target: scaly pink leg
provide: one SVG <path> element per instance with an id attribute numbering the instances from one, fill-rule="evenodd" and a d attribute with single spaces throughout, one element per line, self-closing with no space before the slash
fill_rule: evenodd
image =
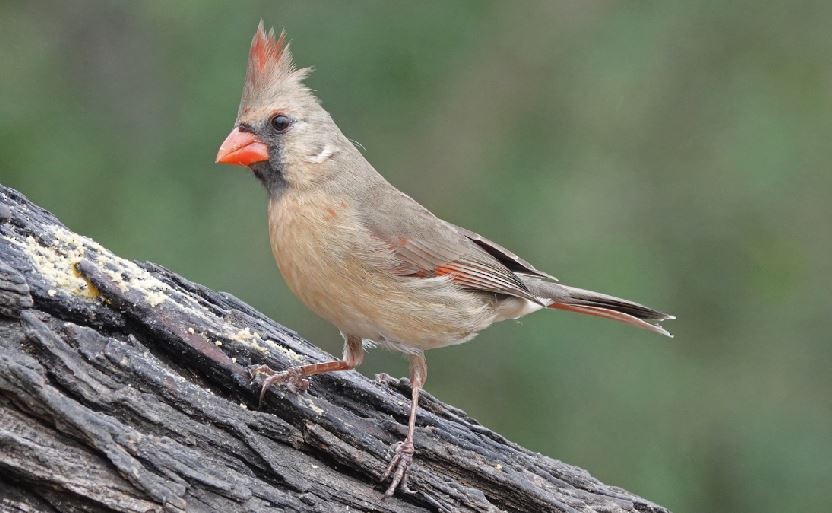
<path id="1" fill-rule="evenodd" d="M 268 388 L 272 385 L 282 383 L 288 383 L 298 390 L 305 390 L 308 386 L 308 381 L 305 377 L 328 372 L 353 369 L 363 361 L 364 353 L 361 338 L 348 335 L 344 335 L 345 340 L 342 360 L 311 364 L 295 367 L 279 372 L 274 371 L 266 365 L 262 365 L 253 369 L 252 373 L 256 376 L 258 374 L 268 374 L 262 385 L 260 393 L 260 402 L 261 404 Z"/>
<path id="2" fill-rule="evenodd" d="M 390 478 L 391 482 L 385 493 L 386 496 L 392 496 L 395 492 L 396 488 L 400 488 L 403 492 L 410 494 L 414 493 L 407 485 L 409 470 L 415 451 L 413 442 L 419 395 L 426 381 L 427 367 L 424 354 L 420 353 L 408 355 L 410 372 L 409 372 L 412 391 L 412 400 L 406 438 L 397 444 L 394 451 L 394 455 L 382 479 L 382 483 Z"/>

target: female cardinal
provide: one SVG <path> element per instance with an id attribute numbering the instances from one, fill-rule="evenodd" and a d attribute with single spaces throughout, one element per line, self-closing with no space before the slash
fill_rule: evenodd
<path id="1" fill-rule="evenodd" d="M 261 400 L 269 385 L 284 382 L 303 386 L 306 377 L 325 372 L 353 369 L 363 361 L 363 339 L 406 354 L 409 361 L 412 398 L 407 435 L 397 446 L 382 481 L 391 480 L 385 495 L 392 495 L 399 486 L 408 493 L 407 479 L 414 452 L 413 438 L 419 394 L 426 380 L 425 350 L 465 342 L 493 323 L 520 317 L 544 308 L 568 310 L 617 320 L 670 336 L 658 323 L 671 316 L 630 301 L 557 283 L 556 279 L 501 246 L 473 232 L 444 221 L 386 181 L 343 134 L 303 81 L 310 69 L 295 69 L 284 33 L 275 39 L 273 29 L 266 33 L 261 20 L 251 45 L 242 97 L 234 128 L 219 148 L 216 162 L 249 167 L 267 191 L 269 237 L 275 260 L 289 288 L 309 308 L 339 328 L 345 340 L 342 360 L 299 366 L 280 373 L 269 370 L 261 391 Z"/>

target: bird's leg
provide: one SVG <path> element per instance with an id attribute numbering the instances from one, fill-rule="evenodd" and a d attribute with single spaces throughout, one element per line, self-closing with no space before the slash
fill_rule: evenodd
<path id="1" fill-rule="evenodd" d="M 281 372 L 276 372 L 267 366 L 263 365 L 256 367 L 253 371 L 254 375 L 259 374 L 267 374 L 268 376 L 263 382 L 260 393 L 259 400 L 261 404 L 268 388 L 273 384 L 288 383 L 298 390 L 305 390 L 308 386 L 308 381 L 305 377 L 328 372 L 354 369 L 363 361 L 364 353 L 361 338 L 349 335 L 344 335 L 344 347 L 342 359 L 326 362 L 293 367 Z"/>
<path id="2" fill-rule="evenodd" d="M 423 352 L 408 355 L 409 363 L 409 373 L 412 390 L 412 399 L 409 418 L 407 435 L 403 441 L 396 444 L 393 457 L 382 479 L 382 483 L 390 478 L 391 482 L 385 493 L 386 496 L 392 496 L 398 486 L 404 492 L 410 494 L 414 493 L 407 485 L 409 470 L 415 451 L 413 443 L 417 410 L 420 391 L 423 387 L 426 380 L 427 370 L 426 361 Z"/>

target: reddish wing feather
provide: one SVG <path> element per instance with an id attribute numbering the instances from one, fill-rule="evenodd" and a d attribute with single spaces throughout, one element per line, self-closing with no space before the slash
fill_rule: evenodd
<path id="1" fill-rule="evenodd" d="M 461 286 L 469 289 L 510 295 L 539 302 L 509 266 L 463 233 L 459 228 L 438 218 L 408 196 L 391 188 L 388 184 L 382 183 L 368 190 L 369 201 L 363 206 L 366 210 L 364 219 L 365 227 L 391 250 L 397 261 L 393 272 L 399 275 L 426 278 L 445 275 Z M 524 271 L 530 268 L 512 263 Z"/>
<path id="2" fill-rule="evenodd" d="M 455 261 L 435 266 L 433 276 L 448 276 L 456 283 L 467 288 L 517 296 L 532 300 L 537 301 L 513 275 L 514 279 L 508 278 L 503 274 L 501 269 L 477 262 Z"/>
<path id="3" fill-rule="evenodd" d="M 448 276 L 456 283 L 466 288 L 516 296 L 534 301 L 538 301 L 514 273 L 483 251 L 481 260 L 459 256 L 460 251 L 456 251 L 436 243 L 432 246 L 402 237 L 389 240 L 376 234 L 394 253 L 398 261 L 394 272 L 399 275 L 426 278 L 440 276 Z"/>

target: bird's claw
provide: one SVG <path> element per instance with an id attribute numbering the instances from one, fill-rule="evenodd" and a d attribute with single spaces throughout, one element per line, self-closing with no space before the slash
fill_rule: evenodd
<path id="1" fill-rule="evenodd" d="M 276 372 L 267 365 L 263 364 L 259 365 L 252 365 L 248 367 L 248 370 L 251 381 L 251 385 L 255 383 L 261 375 L 265 375 L 270 376 Z"/>
<path id="2" fill-rule="evenodd" d="M 271 385 L 285 383 L 290 391 L 293 393 L 305 392 L 309 387 L 309 380 L 304 377 L 300 368 L 290 368 L 284 371 L 277 372 L 266 365 L 260 365 L 249 369 L 252 378 L 252 382 L 256 382 L 261 375 L 267 375 L 261 386 L 259 397 L 259 404 L 262 404 L 266 392 Z"/>
<path id="3" fill-rule="evenodd" d="M 390 374 L 384 373 L 377 373 L 374 378 L 375 382 L 379 384 L 384 384 L 388 385 L 392 383 L 395 379 Z"/>
<path id="4" fill-rule="evenodd" d="M 409 470 L 412 463 L 415 450 L 413 442 L 409 440 L 397 443 L 394 450 L 394 454 L 381 480 L 383 482 L 387 481 L 389 477 L 391 481 L 389 486 L 385 492 L 385 496 L 389 497 L 393 496 L 397 488 L 403 492 L 410 495 L 416 493 L 408 487 L 407 482 L 409 474 Z"/>

